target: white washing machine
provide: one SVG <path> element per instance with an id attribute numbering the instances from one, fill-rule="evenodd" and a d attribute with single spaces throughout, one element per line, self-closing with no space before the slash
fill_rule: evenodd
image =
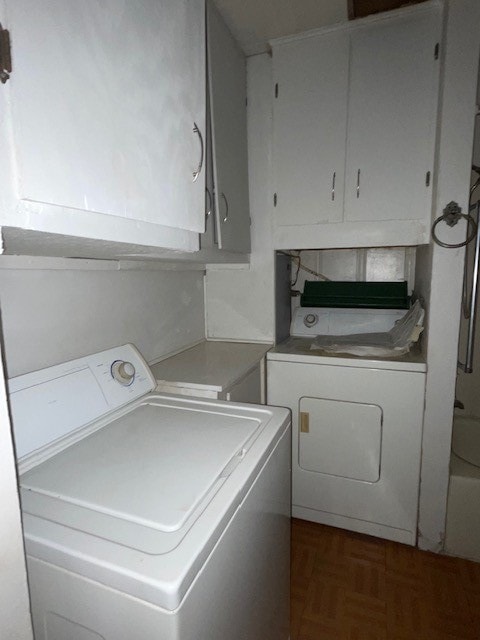
<path id="1" fill-rule="evenodd" d="M 267 404 L 291 408 L 292 415 L 292 516 L 414 545 L 416 538 L 426 364 L 420 355 L 414 352 L 400 358 L 388 359 L 330 356 L 311 349 L 313 337 L 320 332 L 317 326 L 331 327 L 330 332 L 347 333 L 349 323 L 344 310 L 300 308 L 293 319 L 291 331 L 296 333 L 267 353 Z M 389 329 L 387 318 L 390 314 L 392 325 L 396 316 L 382 311 L 376 321 L 376 331 Z M 361 311 L 354 312 L 355 334 L 364 321 Z M 376 313 L 370 310 L 362 314 L 366 316 Z"/>
<path id="2" fill-rule="evenodd" d="M 291 447 L 289 412 L 279 409 L 191 399 L 152 393 L 156 384 L 146 363 L 132 345 L 124 346 L 13 379 L 9 387 L 19 470 L 29 581 L 36 640 L 257 640 L 289 638 L 290 451 Z"/>

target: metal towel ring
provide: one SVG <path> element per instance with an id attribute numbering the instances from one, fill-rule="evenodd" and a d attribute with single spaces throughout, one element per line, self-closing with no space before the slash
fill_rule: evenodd
<path id="1" fill-rule="evenodd" d="M 442 215 L 435 220 L 431 231 L 433 240 L 440 246 L 447 248 L 460 248 L 467 245 L 475 238 L 477 231 L 477 225 L 473 217 L 469 214 L 461 213 L 461 208 L 457 203 L 452 201 L 445 208 Z M 460 219 L 465 219 L 467 222 L 467 228 L 471 229 L 470 233 L 467 237 L 465 241 L 458 243 L 445 243 L 438 238 L 435 231 L 438 224 L 443 221 L 449 226 L 452 227 L 456 225 Z"/>

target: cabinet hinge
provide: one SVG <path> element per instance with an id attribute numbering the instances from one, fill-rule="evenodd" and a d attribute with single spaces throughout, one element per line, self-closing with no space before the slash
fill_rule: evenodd
<path id="1" fill-rule="evenodd" d="M 439 57 L 439 43 L 437 42 L 434 49 L 434 58 L 436 61 Z"/>
<path id="2" fill-rule="evenodd" d="M 425 184 L 427 188 L 428 187 L 430 186 L 431 173 L 429 170 L 426 174 Z"/>
<path id="3" fill-rule="evenodd" d="M 10 73 L 12 72 L 11 56 L 10 41 L 10 35 L 8 30 L 3 28 L 0 23 L 0 83 L 5 84 L 10 77 Z"/>
<path id="4" fill-rule="evenodd" d="M 279 90 L 279 86 L 277 82 L 275 85 L 275 98 L 278 98 Z"/>
<path id="5" fill-rule="evenodd" d="M 277 205 L 277 193 L 274 193 L 273 199 L 274 207 L 278 206 Z"/>

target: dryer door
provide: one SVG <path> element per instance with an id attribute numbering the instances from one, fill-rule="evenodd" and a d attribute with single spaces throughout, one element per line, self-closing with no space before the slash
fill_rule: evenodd
<path id="1" fill-rule="evenodd" d="M 376 482 L 380 476 L 381 445 L 383 417 L 382 409 L 377 405 L 337 400 L 303 397 L 299 401 L 300 428 L 298 432 L 298 465 L 302 470 L 370 482 Z"/>

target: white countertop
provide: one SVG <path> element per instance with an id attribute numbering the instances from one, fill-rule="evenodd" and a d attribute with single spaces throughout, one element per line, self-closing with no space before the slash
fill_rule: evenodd
<path id="1" fill-rule="evenodd" d="M 206 341 L 151 366 L 152 373 L 157 381 L 165 382 L 177 386 L 187 386 L 193 388 L 222 392 L 226 390 L 252 370 L 265 355 L 272 345 L 270 344 Z"/>
<path id="2" fill-rule="evenodd" d="M 291 337 L 269 350 L 266 361 L 284 361 L 321 364 L 333 366 L 344 366 L 360 368 L 374 368 L 378 369 L 426 372 L 427 368 L 425 359 L 416 347 L 410 353 L 396 358 L 362 357 L 351 355 L 336 355 L 316 350 L 311 350 L 312 338 Z"/>

